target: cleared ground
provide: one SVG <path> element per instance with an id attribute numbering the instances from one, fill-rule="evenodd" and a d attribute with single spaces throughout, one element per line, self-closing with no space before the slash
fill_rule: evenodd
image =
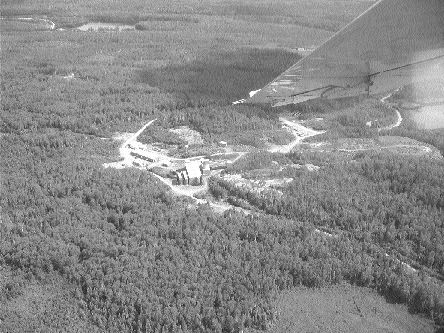
<path id="1" fill-rule="evenodd" d="M 329 332 L 333 333 L 340 332 L 394 332 L 419 333 L 434 332 L 434 326 L 432 322 L 420 316 L 410 314 L 405 306 L 389 303 L 375 292 L 369 289 L 344 284 L 337 286 L 319 289 L 312 289 L 302 288 L 291 291 L 284 292 L 278 297 L 276 304 L 279 318 L 275 326 L 269 329 L 269 332 L 278 333 Z"/>

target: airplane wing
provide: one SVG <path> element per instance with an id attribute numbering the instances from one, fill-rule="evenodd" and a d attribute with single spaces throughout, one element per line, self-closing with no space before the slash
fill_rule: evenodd
<path id="1" fill-rule="evenodd" d="M 299 61 L 247 100 L 246 103 L 270 103 L 277 105 L 297 103 L 316 98 L 336 98 L 359 95 L 364 93 L 375 94 L 387 91 L 424 78 L 444 78 L 444 0 L 381 0 L 371 7 L 306 57 Z"/>

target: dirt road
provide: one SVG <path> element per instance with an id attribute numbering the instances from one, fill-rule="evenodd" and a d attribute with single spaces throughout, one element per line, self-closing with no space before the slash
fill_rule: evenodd
<path id="1" fill-rule="evenodd" d="M 149 126 L 157 119 L 153 119 L 144 125 L 143 127 L 133 134 L 126 140 L 122 144 L 119 148 L 119 153 L 123 160 L 117 162 L 107 163 L 102 164 L 105 168 L 110 167 L 120 169 L 133 166 L 134 158 L 131 154 L 131 150 L 130 146 L 135 144 L 139 135 Z"/>
<path id="2" fill-rule="evenodd" d="M 276 145 L 272 146 L 267 150 L 270 152 L 288 153 L 297 145 L 302 142 L 306 138 L 324 133 L 326 131 L 318 131 L 305 127 L 298 123 L 289 120 L 283 117 L 280 117 L 279 120 L 283 123 L 283 127 L 292 133 L 296 137 L 293 141 L 286 145 Z"/>

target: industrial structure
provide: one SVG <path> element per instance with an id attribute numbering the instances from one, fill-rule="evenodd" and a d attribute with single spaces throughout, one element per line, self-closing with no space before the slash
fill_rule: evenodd
<path id="1" fill-rule="evenodd" d="M 210 165 L 208 160 L 200 159 L 202 160 L 197 160 L 189 161 L 185 163 L 185 167 L 179 169 L 175 171 L 176 178 L 175 180 L 175 184 L 180 185 L 190 185 L 195 186 L 202 185 L 205 177 L 210 175 Z"/>

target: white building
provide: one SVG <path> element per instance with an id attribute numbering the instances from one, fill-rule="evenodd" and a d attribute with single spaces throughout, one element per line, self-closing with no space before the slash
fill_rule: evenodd
<path id="1" fill-rule="evenodd" d="M 185 164 L 185 166 L 186 172 L 188 176 L 190 186 L 191 185 L 200 185 L 201 183 L 201 178 L 202 174 L 201 167 L 201 161 L 190 161 Z"/>

